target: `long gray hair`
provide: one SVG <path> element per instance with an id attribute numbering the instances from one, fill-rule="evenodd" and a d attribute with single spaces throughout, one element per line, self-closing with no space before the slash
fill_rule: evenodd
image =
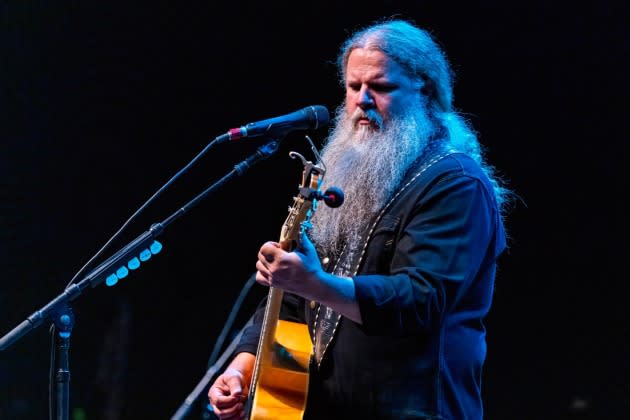
<path id="1" fill-rule="evenodd" d="M 389 19 L 377 23 L 356 32 L 342 45 L 337 62 L 340 82 L 345 86 L 346 69 L 350 53 L 357 48 L 380 50 L 405 69 L 410 77 L 424 80 L 424 92 L 428 98 L 427 110 L 434 121 L 444 129 L 448 146 L 469 155 L 478 162 L 492 183 L 499 207 L 502 211 L 511 193 L 495 175 L 494 168 L 485 161 L 482 148 L 476 134 L 467 120 L 453 108 L 453 73 L 444 52 L 428 32 L 407 21 L 398 19 Z"/>

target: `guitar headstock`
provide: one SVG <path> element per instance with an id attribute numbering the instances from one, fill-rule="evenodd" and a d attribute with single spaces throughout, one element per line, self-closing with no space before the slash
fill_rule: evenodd
<path id="1" fill-rule="evenodd" d="M 302 179 L 298 189 L 298 193 L 293 199 L 293 203 L 289 210 L 289 214 L 282 228 L 280 238 L 280 243 L 285 250 L 292 250 L 296 248 L 299 243 L 299 239 L 303 231 L 310 227 L 310 219 L 317 206 L 317 199 L 322 197 L 320 189 L 323 181 L 325 170 L 322 166 L 313 163 L 305 158 L 299 153 L 293 151 L 288 154 L 293 159 L 299 158 L 303 163 Z"/>

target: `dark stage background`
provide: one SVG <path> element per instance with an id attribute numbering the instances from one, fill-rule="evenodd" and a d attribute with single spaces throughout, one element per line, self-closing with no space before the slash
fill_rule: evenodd
<path id="1" fill-rule="evenodd" d="M 339 44 L 349 31 L 380 17 L 397 14 L 430 29 L 444 46 L 456 70 L 455 102 L 478 130 L 489 157 L 520 198 L 509 215 L 510 248 L 502 258 L 496 284 L 495 304 L 487 320 L 489 349 L 484 386 L 487 419 L 630 418 L 627 243 L 628 185 L 627 85 L 630 45 L 627 14 L 610 0 L 576 3 L 403 1 L 233 2 L 59 2 L 4 0 L 0 2 L 1 47 L 0 178 L 0 334 L 4 334 L 63 291 L 69 280 L 139 206 L 215 137 L 236 126 L 321 103 L 333 111 L 342 99 L 333 64 Z M 288 135 L 277 154 L 219 190 L 173 224 L 160 237 L 164 250 L 115 287 L 90 288 L 72 303 L 77 318 L 70 353 L 73 419 L 112 419 L 169 418 L 201 378 L 214 345 L 238 295 L 253 269 L 257 250 L 264 241 L 277 239 L 300 176 L 301 166 L 287 156 L 291 149 L 310 155 L 302 132 Z M 49 333 L 46 322 L 0 354 L 0 419 L 44 419 L 48 414 Z M 261 139 L 216 147 L 148 208 L 106 252 L 105 257 L 169 215 L 256 150 Z M 264 290 L 256 285 L 246 300 L 235 326 L 238 330 Z M 309 132 L 319 147 L 327 131 Z M 197 406 L 190 418 L 201 418 Z"/>

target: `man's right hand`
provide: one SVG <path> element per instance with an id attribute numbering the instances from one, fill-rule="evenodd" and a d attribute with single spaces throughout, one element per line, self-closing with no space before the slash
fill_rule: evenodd
<path id="1" fill-rule="evenodd" d="M 245 417 L 244 405 L 247 398 L 248 386 L 255 360 L 255 356 L 248 353 L 240 353 L 235 358 L 225 372 L 218 377 L 210 388 L 208 393 L 208 397 L 214 412 L 221 420 L 238 419 Z"/>

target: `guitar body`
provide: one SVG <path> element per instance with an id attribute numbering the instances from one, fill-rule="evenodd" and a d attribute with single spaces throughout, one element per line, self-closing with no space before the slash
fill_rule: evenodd
<path id="1" fill-rule="evenodd" d="M 304 413 L 308 388 L 308 367 L 312 349 L 311 341 L 306 324 L 278 320 L 274 342 L 270 352 L 260 361 L 260 372 L 254 393 L 253 408 L 249 418 L 253 420 L 270 420 L 274 419 L 301 420 Z"/>

